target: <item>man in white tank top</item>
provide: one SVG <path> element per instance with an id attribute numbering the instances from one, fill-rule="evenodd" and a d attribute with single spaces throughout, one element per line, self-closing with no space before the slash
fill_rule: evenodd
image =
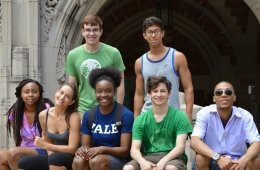
<path id="1" fill-rule="evenodd" d="M 190 72 L 187 65 L 187 61 L 184 54 L 172 48 L 164 46 L 162 40 L 165 34 L 165 32 L 162 21 L 156 17 L 149 17 L 144 20 L 143 25 L 143 37 L 148 43 L 150 50 L 146 53 L 136 60 L 135 64 L 136 82 L 136 86 L 134 100 L 134 116 L 136 117 L 141 113 L 151 108 L 152 104 L 149 96 L 146 89 L 146 81 L 149 76 L 156 75 L 160 75 L 166 77 L 173 84 L 173 89 L 170 96 L 168 101 L 170 106 L 178 108 L 180 107 L 179 100 L 179 82 L 181 81 L 184 90 L 186 107 L 186 112 L 191 122 L 192 114 L 192 110 L 194 101 L 194 97 L 192 81 Z"/>

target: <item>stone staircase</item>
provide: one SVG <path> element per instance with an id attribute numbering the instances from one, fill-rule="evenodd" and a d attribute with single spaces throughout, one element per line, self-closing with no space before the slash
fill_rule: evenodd
<path id="1" fill-rule="evenodd" d="M 192 162 L 195 156 L 195 154 L 194 150 L 190 148 L 190 140 L 189 138 L 186 142 L 185 152 L 188 157 L 187 170 L 191 170 L 191 168 Z M 202 108 L 202 106 L 196 105 L 194 103 L 193 107 L 192 118 L 192 126 L 194 126 L 196 118 L 196 115 L 198 111 Z M 185 112 L 186 111 L 186 107 L 184 99 L 184 93 L 180 92 L 179 94 L 180 104 L 180 109 Z"/>

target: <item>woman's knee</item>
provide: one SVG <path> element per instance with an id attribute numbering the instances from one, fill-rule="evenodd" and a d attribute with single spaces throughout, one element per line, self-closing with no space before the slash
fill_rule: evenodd
<path id="1" fill-rule="evenodd" d="M 9 149 L 10 155 L 11 158 L 9 159 L 18 159 L 26 153 L 26 152 L 23 148 L 19 147 L 14 147 L 16 148 L 11 148 Z"/>
<path id="2" fill-rule="evenodd" d="M 9 151 L 11 159 L 12 158 L 17 156 L 19 152 L 18 151 L 16 148 L 10 148 Z"/>
<path id="3" fill-rule="evenodd" d="M 7 165 L 8 163 L 8 159 L 10 158 L 10 154 L 9 150 L 0 150 L 0 165 Z"/>
<path id="4" fill-rule="evenodd" d="M 89 165 L 91 169 L 95 169 L 98 168 L 98 169 L 102 168 L 104 169 L 109 167 L 110 159 L 105 155 L 98 155 L 93 158 L 89 160 Z"/>
<path id="5" fill-rule="evenodd" d="M 87 169 L 88 165 L 87 166 L 88 162 L 88 161 L 85 160 L 80 158 L 74 157 L 72 165 L 73 170 L 76 170 Z"/>

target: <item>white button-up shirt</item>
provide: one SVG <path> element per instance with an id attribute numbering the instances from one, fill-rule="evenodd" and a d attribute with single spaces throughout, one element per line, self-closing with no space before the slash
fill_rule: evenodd
<path id="1" fill-rule="evenodd" d="M 246 153 L 247 148 L 246 143 L 250 144 L 256 141 L 260 141 L 260 136 L 253 119 L 253 116 L 247 111 L 241 108 L 233 106 L 232 109 L 232 114 L 228 122 L 224 128 L 215 104 L 203 108 L 197 113 L 197 117 L 192 136 L 197 136 L 201 138 L 211 149 L 218 153 L 222 155 L 229 155 L 233 159 L 237 159 Z"/>

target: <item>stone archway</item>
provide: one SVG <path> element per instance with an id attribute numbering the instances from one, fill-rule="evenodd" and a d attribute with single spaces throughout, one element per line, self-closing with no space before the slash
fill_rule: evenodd
<path id="1" fill-rule="evenodd" d="M 252 11 L 255 15 L 259 22 L 260 22 L 260 10 L 259 12 L 260 5 L 260 1 L 258 0 L 253 1 L 249 0 L 244 0 L 244 1 Z"/>
<path id="2" fill-rule="evenodd" d="M 66 56 L 69 50 L 81 44 L 82 40 L 80 25 L 82 18 L 88 13 L 95 14 L 102 6 L 106 1 L 85 0 L 69 1 L 54 1 L 48 0 L 46 3 L 42 4 L 42 8 L 41 31 L 45 34 L 43 34 L 41 54 L 43 58 L 42 63 L 43 66 L 51 66 L 49 67 L 43 68 L 43 85 L 49 86 L 49 90 L 46 95 L 51 96 L 54 92 L 57 87 L 57 85 L 65 80 L 64 67 Z M 47 76 L 49 75 L 53 75 L 54 72 L 56 76 Z"/>

